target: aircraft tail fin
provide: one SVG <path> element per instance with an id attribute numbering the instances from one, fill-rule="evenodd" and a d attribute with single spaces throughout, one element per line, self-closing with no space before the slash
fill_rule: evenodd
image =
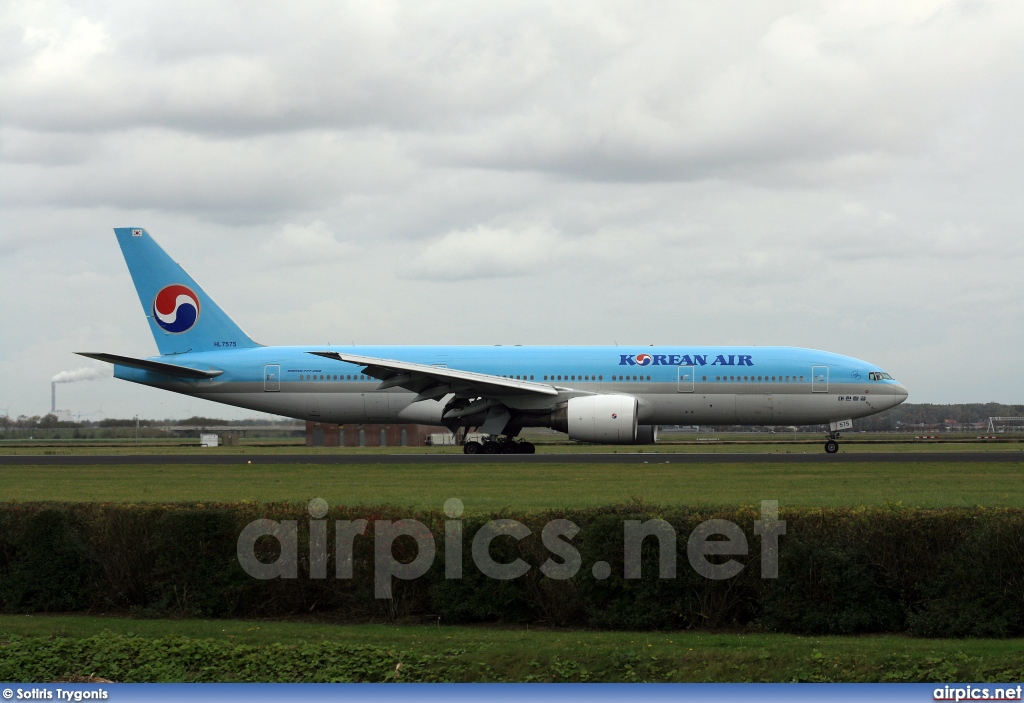
<path id="1" fill-rule="evenodd" d="M 258 346 L 160 246 L 141 228 L 115 228 L 115 233 L 161 355 L 220 350 L 230 348 L 249 348 Z"/>

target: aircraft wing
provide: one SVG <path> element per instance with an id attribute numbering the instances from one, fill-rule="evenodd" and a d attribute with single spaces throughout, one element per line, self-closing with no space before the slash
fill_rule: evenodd
<path id="1" fill-rule="evenodd" d="M 503 396 L 529 394 L 544 396 L 558 396 L 560 391 L 550 384 L 513 379 L 487 374 L 456 370 L 443 367 L 335 352 L 311 351 L 307 353 L 365 367 L 363 373 L 381 380 L 378 390 L 394 387 L 400 387 L 418 394 L 413 402 L 430 399 L 438 399 L 450 393 L 455 393 L 465 397 L 475 395 L 493 398 Z"/>

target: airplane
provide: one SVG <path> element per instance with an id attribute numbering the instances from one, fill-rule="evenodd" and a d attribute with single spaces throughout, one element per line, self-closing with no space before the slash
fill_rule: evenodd
<path id="1" fill-rule="evenodd" d="M 486 440 L 464 442 L 464 453 L 535 453 L 534 445 L 517 437 L 525 427 L 547 427 L 565 433 L 575 441 L 609 444 L 654 444 L 660 425 L 827 425 L 825 451 L 837 453 L 842 430 L 852 429 L 853 421 L 894 407 L 905 401 L 909 392 L 879 366 L 848 356 L 797 347 L 635 346 L 262 346 L 249 337 L 143 228 L 129 227 L 114 229 L 160 354 L 142 359 L 107 353 L 79 352 L 83 356 L 113 364 L 116 378 L 212 401 L 303 420 L 330 423 L 413 423 L 442 426 L 452 432 L 475 427 Z"/>

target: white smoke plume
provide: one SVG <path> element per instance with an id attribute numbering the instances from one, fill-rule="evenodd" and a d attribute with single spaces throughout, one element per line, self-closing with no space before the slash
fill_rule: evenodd
<path id="1" fill-rule="evenodd" d="M 63 371 L 55 375 L 50 381 L 54 383 L 67 383 L 104 378 L 110 375 L 108 368 L 86 367 L 81 367 L 73 370 Z"/>

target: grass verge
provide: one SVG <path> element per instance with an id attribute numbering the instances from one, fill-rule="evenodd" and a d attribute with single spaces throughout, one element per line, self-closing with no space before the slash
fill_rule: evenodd
<path id="1" fill-rule="evenodd" d="M 634 498 L 656 504 L 699 505 L 745 505 L 768 499 L 779 500 L 783 506 L 877 506 L 896 503 L 911 507 L 1024 507 L 1024 482 L 1019 481 L 1024 463 L 914 463 L 827 464 L 787 463 L 685 464 L 639 463 L 632 465 L 615 464 L 445 465 L 225 465 L 3 466 L 0 473 L 5 501 L 113 502 L 163 502 L 306 501 L 319 495 L 333 505 L 387 504 L 420 509 L 438 509 L 449 497 L 461 498 L 469 511 L 525 510 L 596 507 Z"/>

